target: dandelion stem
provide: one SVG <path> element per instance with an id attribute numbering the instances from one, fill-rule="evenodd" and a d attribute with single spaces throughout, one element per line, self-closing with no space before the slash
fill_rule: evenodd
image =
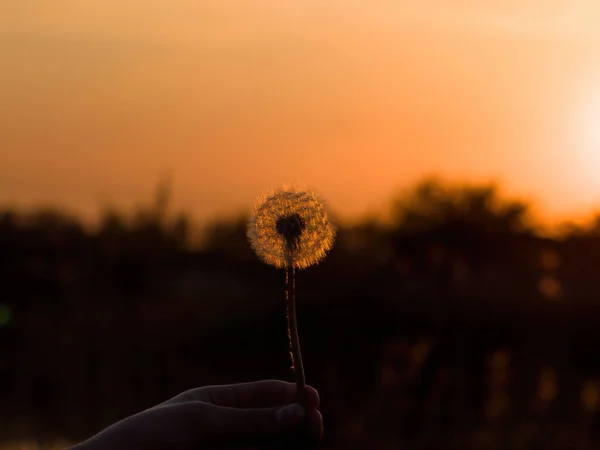
<path id="1" fill-rule="evenodd" d="M 297 387 L 297 400 L 303 407 L 307 408 L 307 399 L 304 368 L 303 364 L 300 344 L 298 331 L 295 298 L 295 270 L 292 263 L 292 249 L 289 245 L 286 254 L 286 291 L 288 315 L 288 330 L 290 341 L 294 374 Z"/>

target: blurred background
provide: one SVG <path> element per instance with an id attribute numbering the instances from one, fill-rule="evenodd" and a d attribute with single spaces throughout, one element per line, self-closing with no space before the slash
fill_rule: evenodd
<path id="1" fill-rule="evenodd" d="M 272 378 L 292 379 L 287 348 L 283 273 L 259 263 L 245 239 L 245 221 L 257 194 L 286 181 L 313 185 L 328 201 L 340 231 L 336 245 L 324 263 L 297 274 L 299 324 L 308 382 L 320 390 L 326 431 L 322 449 L 600 449 L 600 297 L 600 59 L 600 4 L 592 0 L 504 1 L 444 0 L 358 2 L 205 0 L 8 1 L 0 2 L 0 449 L 63 448 L 128 415 L 194 386 Z"/>

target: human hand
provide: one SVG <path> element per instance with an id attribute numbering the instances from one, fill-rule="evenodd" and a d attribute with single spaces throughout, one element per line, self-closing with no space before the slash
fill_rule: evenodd
<path id="1" fill-rule="evenodd" d="M 264 449 L 279 444 L 283 446 L 302 440 L 315 443 L 319 441 L 323 430 L 322 416 L 318 410 L 319 398 L 317 391 L 311 387 L 306 387 L 308 403 L 306 410 L 296 403 L 297 392 L 295 384 L 277 380 L 266 380 L 256 382 L 217 386 L 208 386 L 190 390 L 152 408 L 129 417 L 109 427 L 87 441 L 72 448 L 71 450 L 156 450 L 171 449 L 176 450 L 225 448 Z"/>

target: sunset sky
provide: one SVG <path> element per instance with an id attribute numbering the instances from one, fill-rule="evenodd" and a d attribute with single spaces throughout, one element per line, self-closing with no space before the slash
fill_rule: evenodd
<path id="1" fill-rule="evenodd" d="M 154 188 L 165 172 L 172 174 L 175 206 L 190 211 L 200 220 L 249 207 L 262 189 L 291 180 L 314 186 L 344 219 L 383 207 L 393 193 L 434 172 L 452 180 L 498 180 L 507 194 L 532 199 L 543 217 L 555 220 L 600 206 L 600 3 L 595 0 L 452 0 L 289 1 L 237 0 L 8 0 L 0 3 L 0 205 L 30 206 L 53 203 L 93 216 L 103 204 L 112 203 L 125 208 L 150 199 Z"/>

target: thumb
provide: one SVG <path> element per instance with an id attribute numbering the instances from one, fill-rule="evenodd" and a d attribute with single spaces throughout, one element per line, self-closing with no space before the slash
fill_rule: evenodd
<path id="1" fill-rule="evenodd" d="M 208 440 L 224 441 L 251 442 L 282 435 L 297 428 L 305 421 L 306 411 L 298 402 L 279 408 L 240 409 L 224 407 L 214 407 L 215 416 L 211 420 L 213 426 L 208 429 L 207 436 Z"/>
<path id="2" fill-rule="evenodd" d="M 289 405 L 279 408 L 275 413 L 276 418 L 281 428 L 285 429 L 296 426 L 302 422 L 306 415 L 306 410 L 298 403 L 294 403 Z"/>

